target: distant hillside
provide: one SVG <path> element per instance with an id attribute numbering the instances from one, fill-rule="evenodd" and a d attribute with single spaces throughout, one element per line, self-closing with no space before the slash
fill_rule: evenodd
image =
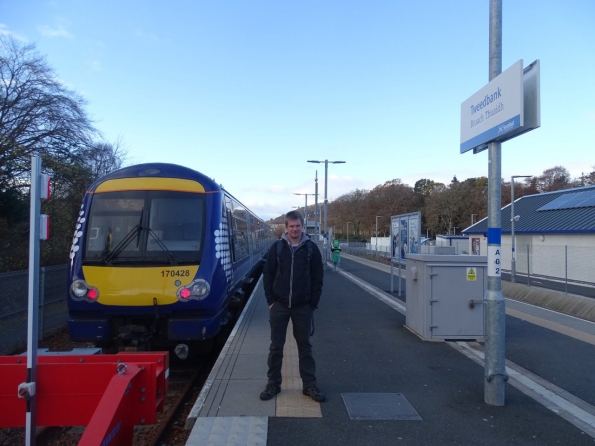
<path id="1" fill-rule="evenodd" d="M 266 223 L 270 224 L 284 224 L 284 222 L 285 214 L 280 215 L 280 216 L 273 219 L 271 219 Z"/>

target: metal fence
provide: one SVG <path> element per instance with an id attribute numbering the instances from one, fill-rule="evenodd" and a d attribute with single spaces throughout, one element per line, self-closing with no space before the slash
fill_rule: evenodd
<path id="1" fill-rule="evenodd" d="M 0 355 L 10 354 L 17 349 L 27 348 L 28 286 L 28 270 L 9 272 L 10 273 L 0 273 Z M 67 275 L 67 265 L 40 268 L 39 289 L 39 326 L 38 331 L 40 339 L 64 327 L 67 322 L 68 314 L 66 297 Z"/>
<path id="2" fill-rule="evenodd" d="M 530 285 L 540 279 L 550 280 L 564 284 L 566 293 L 569 285 L 579 285 L 589 287 L 595 287 L 595 249 L 588 247 L 571 246 L 567 245 L 561 246 L 546 246 L 531 244 L 517 244 L 515 248 L 516 254 L 516 282 Z M 503 271 L 510 272 L 512 249 L 511 245 L 502 244 L 502 259 Z"/>
<path id="3" fill-rule="evenodd" d="M 575 285 L 587 288 L 587 294 L 582 292 L 579 294 L 591 296 L 595 292 L 589 292 L 588 288 L 595 288 L 595 249 L 591 247 L 584 247 L 566 245 L 560 246 L 544 246 L 532 244 L 516 244 L 516 282 L 531 285 L 535 285 L 559 290 L 567 293 L 576 291 L 569 290 L 568 286 Z M 375 245 L 363 242 L 341 243 L 342 252 L 365 257 L 373 257 L 390 261 L 391 254 L 388 247 L 379 245 L 377 251 Z M 511 244 L 501 244 L 501 254 L 502 270 L 504 274 L 503 279 L 508 281 L 511 266 L 512 250 Z M 467 250 L 456 254 L 468 254 Z M 544 280 L 550 284 L 544 284 Z"/>

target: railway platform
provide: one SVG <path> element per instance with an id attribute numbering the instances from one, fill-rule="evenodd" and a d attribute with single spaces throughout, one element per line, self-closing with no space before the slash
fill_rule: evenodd
<path id="1" fill-rule="evenodd" d="M 260 282 L 257 287 L 222 352 L 188 418 L 188 427 L 192 427 L 188 445 L 372 445 L 595 445 L 595 324 L 507 299 L 506 334 L 506 355 L 509 380 L 506 386 L 506 403 L 501 408 L 484 403 L 484 372 L 482 344 L 468 341 L 430 342 L 422 340 L 405 327 L 406 292 L 400 297 L 390 291 L 390 268 L 343 255 L 340 271 L 326 270 L 323 293 L 315 318 L 316 329 L 312 340 L 319 386 L 328 399 L 321 404 L 302 395 L 297 363 L 297 349 L 289 332 L 285 353 L 282 392 L 270 401 L 260 401 L 259 396 L 266 384 L 267 360 L 269 341 L 268 310 Z"/>

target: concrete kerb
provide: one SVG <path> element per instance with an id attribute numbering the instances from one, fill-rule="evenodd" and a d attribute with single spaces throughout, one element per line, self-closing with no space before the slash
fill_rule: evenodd
<path id="1" fill-rule="evenodd" d="M 572 294 L 568 294 L 537 287 L 530 287 L 523 284 L 513 283 L 502 281 L 502 293 L 507 298 L 534 305 L 593 322 L 595 322 L 595 299 Z"/>

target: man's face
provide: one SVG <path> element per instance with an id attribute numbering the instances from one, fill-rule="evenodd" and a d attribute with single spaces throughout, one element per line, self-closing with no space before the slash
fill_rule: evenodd
<path id="1" fill-rule="evenodd" d="M 286 223 L 286 228 L 288 232 L 290 239 L 295 240 L 299 238 L 302 232 L 302 225 L 301 220 L 297 219 L 298 220 L 288 220 Z"/>

